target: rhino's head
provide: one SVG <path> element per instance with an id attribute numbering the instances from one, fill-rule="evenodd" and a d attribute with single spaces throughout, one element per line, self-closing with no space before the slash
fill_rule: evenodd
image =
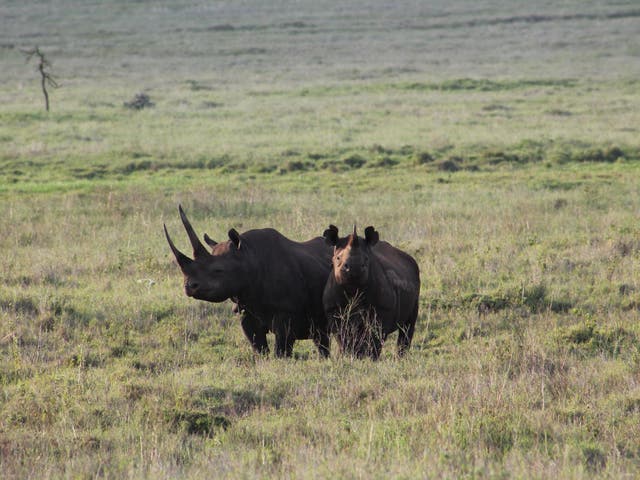
<path id="1" fill-rule="evenodd" d="M 186 295 L 201 300 L 216 302 L 220 302 L 239 295 L 247 284 L 248 276 L 244 268 L 243 254 L 241 250 L 242 240 L 240 235 L 234 228 L 228 232 L 229 242 L 217 243 L 205 234 L 205 239 L 212 248 L 211 253 L 202 245 L 181 206 L 179 206 L 180 217 L 193 247 L 193 259 L 179 251 L 169 236 L 166 225 L 164 225 L 165 236 L 174 255 L 185 277 L 184 285 Z"/>
<path id="2" fill-rule="evenodd" d="M 338 228 L 331 224 L 323 235 L 328 244 L 334 246 L 334 252 L 332 261 L 334 276 L 339 285 L 357 287 L 367 283 L 369 276 L 369 267 L 370 263 L 371 249 L 379 240 L 379 233 L 371 226 L 365 228 L 365 238 L 359 238 L 357 234 L 355 225 L 352 233 L 345 237 L 341 238 L 338 235 Z"/>

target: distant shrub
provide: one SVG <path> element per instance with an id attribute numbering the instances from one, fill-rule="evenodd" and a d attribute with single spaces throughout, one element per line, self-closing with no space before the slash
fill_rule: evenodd
<path id="1" fill-rule="evenodd" d="M 461 90 L 468 91 L 492 91 L 511 90 L 520 88 L 553 86 L 566 87 L 575 85 L 575 81 L 570 79 L 510 80 L 501 80 L 497 81 L 485 79 L 462 78 L 443 81 L 441 84 L 413 84 L 413 89 L 433 89 L 447 91 L 457 91 Z"/>
<path id="2" fill-rule="evenodd" d="M 343 163 L 349 167 L 353 169 L 357 169 L 362 167 L 363 165 L 367 163 L 367 160 L 360 155 L 358 154 L 353 154 L 343 159 Z"/>
<path id="3" fill-rule="evenodd" d="M 599 444 L 595 442 L 585 442 L 580 445 L 580 449 L 582 453 L 583 459 L 588 471 L 594 473 L 598 472 L 604 469 L 606 466 L 607 455 Z"/>
<path id="4" fill-rule="evenodd" d="M 600 327 L 593 321 L 587 321 L 564 329 L 560 329 L 557 334 L 559 341 L 568 344 L 572 351 L 581 351 L 585 353 L 598 354 L 605 354 L 613 356 L 620 354 L 623 347 L 637 344 L 637 339 L 634 333 L 621 327 L 610 328 L 606 326 Z"/>
<path id="5" fill-rule="evenodd" d="M 640 398 L 637 394 L 625 398 L 621 400 L 619 406 L 624 413 L 628 414 L 640 414 Z"/>
<path id="6" fill-rule="evenodd" d="M 481 110 L 488 112 L 505 111 L 504 112 L 513 110 L 512 109 L 512 108 L 508 106 L 500 104 L 499 104 L 494 103 L 483 106 Z"/>
<path id="7" fill-rule="evenodd" d="M 415 150 L 415 149 L 413 146 L 409 145 L 405 145 L 401 146 L 398 152 L 399 154 L 407 156 L 412 154 Z"/>
<path id="8" fill-rule="evenodd" d="M 624 283 L 624 284 L 619 285 L 618 290 L 619 294 L 623 296 L 627 296 L 631 294 L 635 289 L 633 285 L 628 284 Z"/>
<path id="9" fill-rule="evenodd" d="M 553 206 L 553 208 L 556 210 L 560 210 L 564 208 L 568 205 L 568 200 L 567 200 L 564 198 L 558 198 L 554 201 Z"/>
<path id="10" fill-rule="evenodd" d="M 190 90 L 194 91 L 211 90 L 212 90 L 212 87 L 205 85 L 201 83 L 196 80 L 186 80 L 186 82 L 189 86 Z"/>
<path id="11" fill-rule="evenodd" d="M 487 314 L 485 313 L 496 312 L 505 309 L 511 306 L 512 302 L 507 297 L 495 295 L 481 294 L 474 293 L 463 298 L 462 303 L 476 309 L 480 313 Z"/>
<path id="12" fill-rule="evenodd" d="M 375 144 L 370 148 L 371 152 L 381 154 L 392 154 L 393 150 L 386 148 L 381 145 Z"/>
<path id="13" fill-rule="evenodd" d="M 400 163 L 399 160 L 386 156 L 384 156 L 376 161 L 372 164 L 370 164 L 370 166 L 375 167 L 392 167 Z"/>
<path id="14" fill-rule="evenodd" d="M 207 27 L 208 32 L 209 31 L 224 31 L 222 32 L 229 31 L 233 31 L 236 29 L 233 25 L 229 24 L 216 24 L 218 25 L 214 25 Z"/>
<path id="15" fill-rule="evenodd" d="M 300 154 L 301 153 L 296 150 L 292 149 L 286 149 L 280 154 L 284 157 L 288 157 L 299 156 Z"/>
<path id="16" fill-rule="evenodd" d="M 514 445 L 515 430 L 512 419 L 508 415 L 501 414 L 497 415 L 485 415 L 480 418 L 480 423 L 479 427 L 481 440 L 490 451 L 499 457 L 501 457 L 510 450 Z"/>
<path id="17" fill-rule="evenodd" d="M 96 353 L 92 352 L 88 352 L 82 351 L 81 353 L 77 353 L 72 355 L 68 358 L 66 363 L 70 366 L 84 368 L 94 368 L 102 366 L 104 363 L 104 358 L 100 355 Z"/>
<path id="18" fill-rule="evenodd" d="M 461 169 L 460 164 L 462 159 L 459 157 L 450 157 L 450 158 L 439 163 L 437 165 L 438 170 L 448 172 L 456 172 Z"/>
<path id="19" fill-rule="evenodd" d="M 201 105 L 202 108 L 210 109 L 222 107 L 223 105 L 222 103 L 213 101 L 203 101 Z"/>
<path id="20" fill-rule="evenodd" d="M 614 253 L 622 257 L 633 255 L 640 252 L 640 239 L 633 239 L 620 239 L 616 241 L 613 245 L 613 249 Z"/>
<path id="21" fill-rule="evenodd" d="M 500 83 L 484 79 L 460 78 L 461 79 L 446 80 L 440 84 L 439 89 L 447 91 L 448 90 L 454 91 L 457 90 L 472 90 L 489 91 L 501 89 L 499 84 Z"/>
<path id="22" fill-rule="evenodd" d="M 567 148 L 555 148 L 548 152 L 546 156 L 549 161 L 556 164 L 564 164 L 572 161 L 572 152 Z"/>
<path id="23" fill-rule="evenodd" d="M 306 170 L 308 165 L 301 161 L 292 161 L 287 164 L 287 170 L 290 171 Z"/>
<path id="24" fill-rule="evenodd" d="M 473 293 L 462 297 L 461 304 L 464 306 L 473 308 L 482 314 L 492 313 L 511 308 L 520 308 L 524 307 L 532 313 L 537 313 L 549 310 L 556 313 L 565 312 L 572 308 L 573 303 L 566 301 L 559 301 L 548 298 L 547 288 L 541 284 L 537 284 L 527 288 L 487 294 Z"/>
<path id="25" fill-rule="evenodd" d="M 221 167 L 230 162 L 231 158 L 227 155 L 221 155 L 220 157 L 216 157 L 205 160 L 204 164 L 205 164 L 206 168 L 211 169 L 213 169 Z"/>
<path id="26" fill-rule="evenodd" d="M 516 154 L 509 153 L 502 151 L 491 150 L 481 153 L 481 159 L 485 162 L 490 164 L 509 163 L 519 163 L 523 160 Z"/>
<path id="27" fill-rule="evenodd" d="M 10 312 L 27 314 L 28 315 L 36 315 L 39 311 L 39 307 L 37 301 L 27 297 L 21 297 L 23 298 L 11 299 L 0 299 L 0 310 L 4 310 Z"/>
<path id="28" fill-rule="evenodd" d="M 335 173 L 347 171 L 350 167 L 343 162 L 338 160 L 327 160 L 321 163 L 320 168 L 328 170 Z"/>
<path id="29" fill-rule="evenodd" d="M 419 165 L 423 165 L 429 163 L 435 162 L 435 158 L 428 152 L 417 152 L 414 157 L 415 163 L 415 164 Z"/>
<path id="30" fill-rule="evenodd" d="M 616 146 L 603 149 L 597 148 L 593 148 L 577 152 L 573 156 L 573 160 L 580 162 L 599 162 L 610 163 L 614 162 L 620 158 L 623 158 L 625 154 L 620 148 Z"/>
<path id="31" fill-rule="evenodd" d="M 548 292 L 546 286 L 541 284 L 537 284 L 523 290 L 522 295 L 522 302 L 531 312 L 536 313 L 546 311 L 551 311 L 557 313 L 567 312 L 573 305 L 573 303 L 569 301 L 550 299 L 548 296 Z"/>
<path id="32" fill-rule="evenodd" d="M 500 459 L 514 447 L 519 432 L 521 428 L 512 416 L 504 413 L 494 412 L 486 412 L 488 413 L 478 414 L 472 419 L 470 414 L 464 415 L 460 414 L 454 419 L 453 426 L 453 438 L 456 445 L 462 449 L 468 449 L 476 445 L 480 444 L 486 452 Z"/>
<path id="33" fill-rule="evenodd" d="M 130 162 L 118 170 L 122 173 L 129 174 L 138 171 L 144 171 L 152 169 L 153 165 L 152 161 L 146 160 L 135 162 Z"/>
<path id="34" fill-rule="evenodd" d="M 246 163 L 229 163 L 224 165 L 221 169 L 221 173 L 231 173 L 243 171 L 246 171 L 248 167 Z"/>
<path id="35" fill-rule="evenodd" d="M 135 95 L 131 101 L 123 103 L 125 107 L 134 110 L 140 110 L 146 108 L 150 108 L 155 106 L 148 95 L 143 93 L 140 93 Z"/>
<path id="36" fill-rule="evenodd" d="M 258 173 L 271 173 L 278 169 L 276 165 L 263 165 L 258 168 Z"/>
<path id="37" fill-rule="evenodd" d="M 552 109 L 545 112 L 550 115 L 557 116 L 567 117 L 572 115 L 572 112 L 568 111 L 569 110 L 556 109 Z"/>
<path id="38" fill-rule="evenodd" d="M 221 428 L 225 430 L 231 425 L 231 421 L 224 416 L 220 415 L 214 415 L 207 412 L 184 410 L 175 410 L 164 413 L 166 420 L 175 428 L 183 428 L 187 433 L 192 434 L 206 436 L 210 436 L 217 428 Z"/>
<path id="39" fill-rule="evenodd" d="M 285 166 L 281 168 L 280 173 L 283 174 L 290 172 L 303 171 L 309 170 L 313 166 L 311 163 L 298 160 L 293 160 L 288 162 Z"/>

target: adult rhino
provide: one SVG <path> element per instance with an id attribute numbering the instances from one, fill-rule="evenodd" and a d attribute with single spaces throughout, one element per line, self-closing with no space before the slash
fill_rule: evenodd
<path id="1" fill-rule="evenodd" d="M 417 315 L 420 284 L 419 268 L 415 260 L 408 254 L 379 239 L 379 234 L 372 226 L 366 227 L 364 238 L 358 237 L 355 225 L 352 233 L 343 238 L 338 237 L 338 227 L 331 225 L 324 233 L 325 242 L 333 247 L 333 268 L 328 278 L 323 294 L 323 303 L 330 329 L 336 336 L 343 351 L 359 357 L 379 358 L 384 340 L 391 333 L 398 329 L 397 350 L 399 355 L 403 355 L 410 346 L 414 332 Z"/>
<path id="2" fill-rule="evenodd" d="M 271 228 L 249 230 L 240 235 L 235 229 L 228 230 L 229 241 L 217 243 L 205 234 L 205 240 L 211 247 L 210 253 L 200 241 L 180 205 L 179 213 L 193 248 L 193 260 L 178 250 L 171 239 L 164 224 L 164 230 L 168 243 L 185 277 L 184 286 L 186 295 L 201 300 L 212 302 L 221 302 L 230 299 L 237 304 L 243 330 L 255 351 L 265 354 L 269 352 L 266 336 L 269 331 L 275 333 L 275 352 L 278 357 L 291 357 L 295 340 L 313 338 L 321 356 L 329 356 L 329 334 L 322 304 L 322 292 L 331 267 L 331 250 L 321 237 L 300 243 L 291 240 Z"/>

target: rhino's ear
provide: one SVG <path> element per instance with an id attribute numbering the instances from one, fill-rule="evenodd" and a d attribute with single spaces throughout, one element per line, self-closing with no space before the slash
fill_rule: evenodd
<path id="1" fill-rule="evenodd" d="M 337 227 L 333 225 L 329 225 L 328 229 L 325 230 L 323 234 L 326 243 L 329 245 L 335 246 L 337 242 L 338 238 L 338 229 Z"/>
<path id="2" fill-rule="evenodd" d="M 237 249 L 240 249 L 241 245 L 241 239 L 240 234 L 233 228 L 229 230 L 228 235 L 230 239 Z"/>
<path id="3" fill-rule="evenodd" d="M 217 244 L 216 240 L 215 242 L 211 237 L 210 238 L 206 232 L 204 235 L 204 239 L 207 244 L 211 247 L 215 247 Z"/>
<path id="4" fill-rule="evenodd" d="M 368 226 L 365 230 L 365 237 L 367 244 L 371 247 L 378 243 L 379 239 L 379 234 L 375 229 L 373 226 Z"/>

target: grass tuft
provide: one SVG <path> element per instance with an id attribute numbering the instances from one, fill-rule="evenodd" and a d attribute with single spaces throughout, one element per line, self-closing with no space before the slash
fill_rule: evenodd
<path id="1" fill-rule="evenodd" d="M 209 437 L 214 436 L 219 429 L 226 430 L 232 425 L 231 421 L 225 417 L 220 415 L 213 415 L 207 412 L 193 411 L 173 410 L 165 413 L 165 417 L 168 423 L 175 429 L 183 430 L 192 435 L 197 435 Z"/>

